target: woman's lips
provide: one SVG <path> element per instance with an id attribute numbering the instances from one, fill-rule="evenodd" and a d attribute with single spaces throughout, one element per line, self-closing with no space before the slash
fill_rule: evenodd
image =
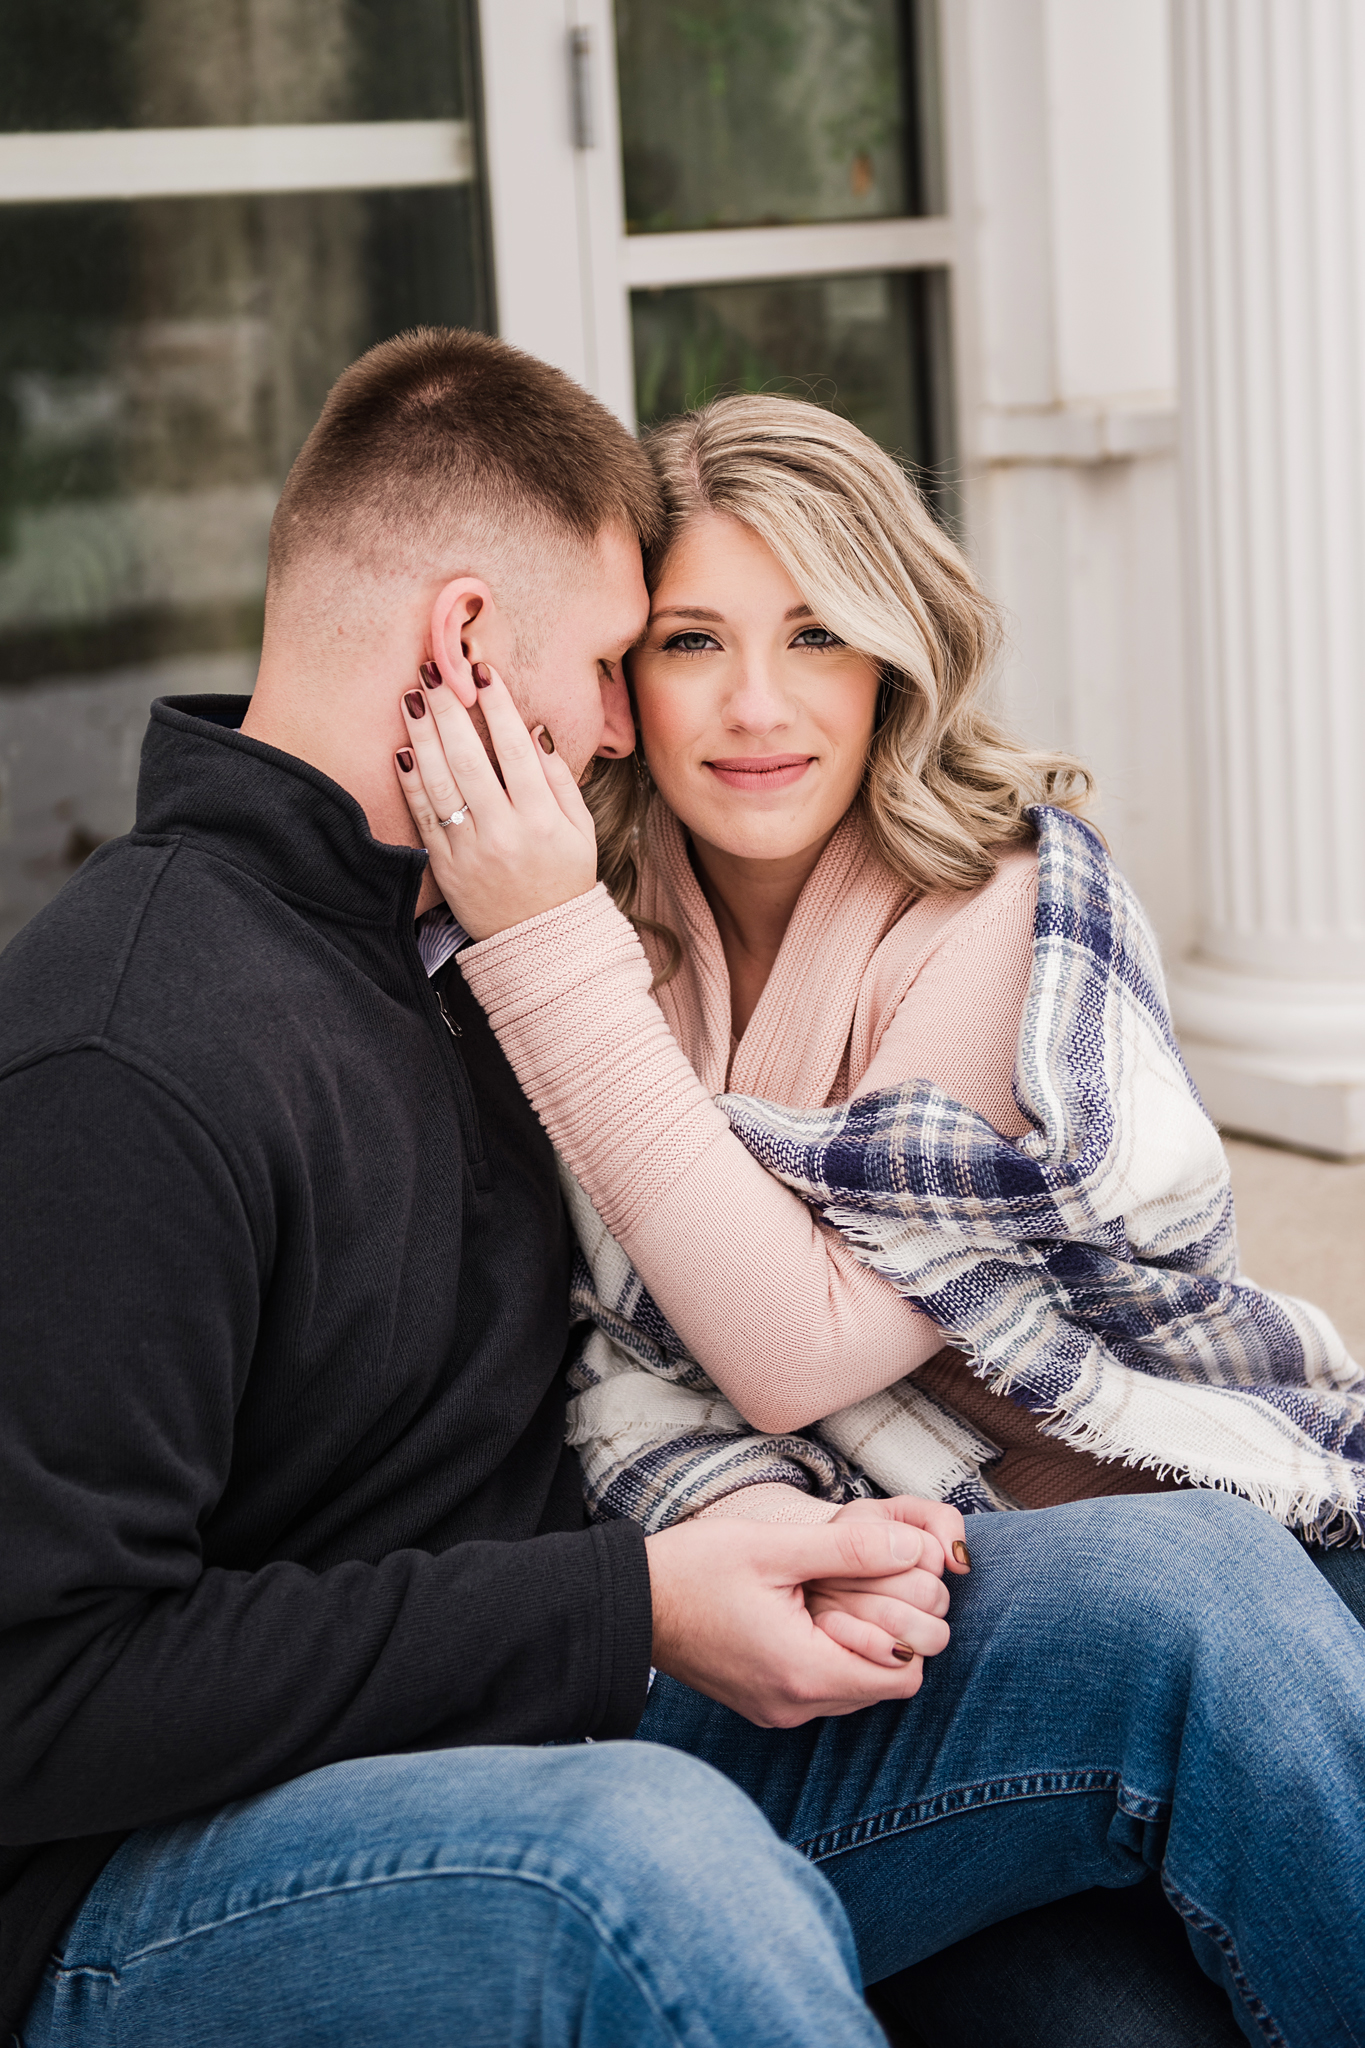
<path id="1" fill-rule="evenodd" d="M 759 757 L 712 759 L 705 764 L 718 780 L 729 788 L 747 793 L 760 793 L 784 789 L 797 782 L 810 766 L 814 756 L 789 754 Z"/>

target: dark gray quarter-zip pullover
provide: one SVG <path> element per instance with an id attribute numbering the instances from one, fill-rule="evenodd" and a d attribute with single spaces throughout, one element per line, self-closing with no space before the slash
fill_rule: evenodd
<path id="1" fill-rule="evenodd" d="M 315 769 L 237 733 L 246 700 L 205 698 L 159 702 L 146 740 L 134 833 L 102 848 L 0 958 L 0 2016 L 16 2029 L 54 1936 L 125 1831 L 230 1800 L 342 1758 L 446 1745 L 630 1734 L 645 1703 L 650 1643 L 649 1572 L 635 1524 L 585 1528 L 576 1461 L 563 1445 L 569 1242 L 548 1141 L 453 961 L 428 983 L 412 928 L 425 855 L 373 841 L 358 805 Z"/>

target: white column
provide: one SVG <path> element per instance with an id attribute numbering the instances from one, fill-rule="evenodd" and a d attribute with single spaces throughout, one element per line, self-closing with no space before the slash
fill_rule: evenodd
<path id="1" fill-rule="evenodd" d="M 1365 1152 L 1365 130 L 1365 9 L 1358 0 L 1173 0 L 1187 638 L 1190 682 L 1201 720 L 1196 792 L 1202 847 L 1199 944 L 1172 982 L 1177 1023 L 1193 1073 L 1213 1116 L 1228 1127 L 1343 1156 Z"/>

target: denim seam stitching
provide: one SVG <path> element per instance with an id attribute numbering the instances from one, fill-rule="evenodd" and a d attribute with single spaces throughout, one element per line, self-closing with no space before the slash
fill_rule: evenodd
<path id="1" fill-rule="evenodd" d="M 1228 1929 L 1175 1885 L 1163 1871 L 1161 1880 L 1164 1891 L 1173 1908 L 1191 1927 L 1214 1943 L 1221 1953 L 1241 2003 L 1270 2048 L 1289 2048 L 1286 2039 L 1265 2003 L 1252 1989 L 1241 1962 L 1233 1937 Z"/>
<path id="2" fill-rule="evenodd" d="M 681 2039 L 671 2021 L 661 2009 L 652 1989 L 640 1979 L 638 1970 L 593 1906 L 578 1898 L 556 1879 L 525 1871 L 492 1869 L 482 1864 L 467 1865 L 457 1864 L 426 1870 L 395 1873 L 315 1887 L 233 1912 L 127 1954 L 119 1966 L 89 1963 L 57 1967 L 60 1981 L 93 1976 L 106 1977 L 117 1987 L 134 1964 L 155 1959 L 180 1946 L 226 1927 L 299 1904 L 391 1885 L 453 1877 L 476 1876 L 531 1884 L 552 1893 L 586 1920 L 636 1988 L 662 2030 L 674 2042 Z"/>
<path id="3" fill-rule="evenodd" d="M 818 1862 L 896 1833 L 908 1831 L 954 1815 L 1018 1799 L 1053 1797 L 1124 1790 L 1120 1771 L 1109 1767 L 1089 1767 L 1076 1770 L 1022 1774 L 949 1788 L 922 1802 L 885 1809 L 793 1844 L 810 1862 Z M 1145 1806 L 1158 1804 L 1140 1794 Z M 1156 1812 L 1136 1817 L 1156 1819 Z"/>

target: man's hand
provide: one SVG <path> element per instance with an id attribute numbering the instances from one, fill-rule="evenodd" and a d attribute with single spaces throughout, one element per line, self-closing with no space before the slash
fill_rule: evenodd
<path id="1" fill-rule="evenodd" d="M 777 1525 L 737 1520 L 686 1523 L 646 1538 L 654 1609 L 654 1659 L 656 1666 L 764 1727 L 795 1727 L 813 1718 L 847 1714 L 880 1700 L 912 1698 L 922 1682 L 922 1656 L 942 1650 L 949 1632 L 941 1617 L 876 1587 L 920 1585 L 921 1566 L 942 1595 L 943 1546 L 937 1534 L 895 1513 L 839 1517 L 821 1527 Z M 807 1587 L 860 1587 L 905 1634 L 895 1636 L 862 1614 L 835 1619 L 836 1593 L 818 1621 L 807 1604 Z M 857 1650 L 838 1641 L 836 1630 L 845 1623 L 860 1632 Z M 911 1654 L 903 1660 L 893 1653 L 896 1643 Z M 889 1509 L 893 1503 L 859 1504 Z"/>
<path id="2" fill-rule="evenodd" d="M 913 1568 L 879 1578 L 842 1576 L 819 1580 L 806 1586 L 806 1604 L 817 1624 L 832 1640 L 880 1665 L 896 1659 L 907 1645 L 924 1655 L 939 1654 L 950 1637 L 944 1617 L 949 1609 L 949 1593 L 943 1577 L 945 1569 L 959 1575 L 970 1569 L 961 1513 L 948 1505 L 907 1496 L 888 1499 L 855 1501 L 841 1508 L 827 1526 L 849 1522 L 872 1523 L 893 1522 L 921 1533 L 923 1547 Z"/>

